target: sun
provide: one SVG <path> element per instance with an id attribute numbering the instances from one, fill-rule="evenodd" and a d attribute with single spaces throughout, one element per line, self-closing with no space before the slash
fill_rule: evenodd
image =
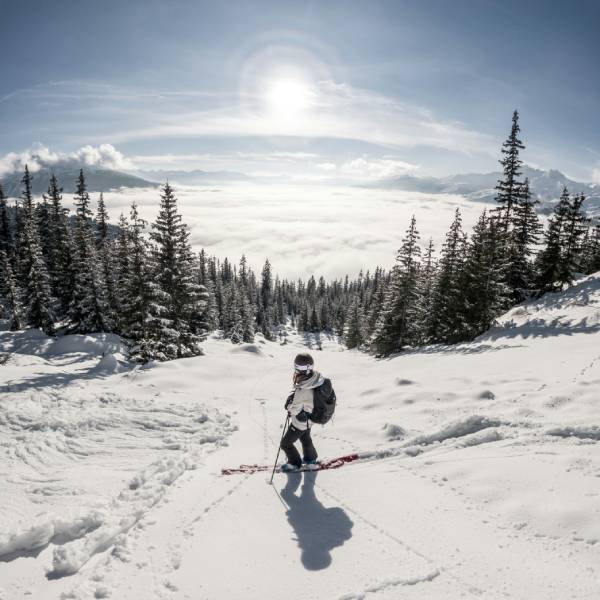
<path id="1" fill-rule="evenodd" d="M 278 79 L 269 83 L 266 88 L 265 97 L 269 112 L 277 118 L 288 120 L 295 119 L 310 108 L 313 98 L 313 93 L 308 85 L 300 80 L 292 79 Z"/>

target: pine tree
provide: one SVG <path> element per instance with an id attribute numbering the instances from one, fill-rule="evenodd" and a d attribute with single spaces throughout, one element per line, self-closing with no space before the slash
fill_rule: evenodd
<path id="1" fill-rule="evenodd" d="M 529 187 L 529 181 L 526 179 L 521 192 L 518 196 L 518 201 L 513 210 L 513 228 L 510 236 L 506 283 L 510 291 L 512 303 L 518 303 L 530 296 L 535 286 L 535 274 L 532 261 L 535 246 L 538 244 L 542 226 L 536 213 L 535 206 L 539 202 L 532 199 Z"/>
<path id="2" fill-rule="evenodd" d="M 118 233 L 114 243 L 113 260 L 113 266 L 115 293 L 115 313 L 117 317 L 116 327 L 117 331 L 122 332 L 127 325 L 125 316 L 126 308 L 129 304 L 128 293 L 127 289 L 129 284 L 131 263 L 131 256 L 132 250 L 131 246 L 129 225 L 125 216 L 121 213 L 119 218 L 118 229 Z M 150 272 L 147 277 L 151 277 Z"/>
<path id="3" fill-rule="evenodd" d="M 463 309 L 463 320 L 466 328 L 465 335 L 469 337 L 475 337 L 490 327 L 499 313 L 509 305 L 508 299 L 510 291 L 505 282 L 506 262 L 500 241 L 504 234 L 503 227 L 496 217 L 488 218 L 485 210 L 474 228 L 473 233 L 467 247 L 466 257 L 463 272 L 462 288 L 464 300 Z"/>
<path id="4" fill-rule="evenodd" d="M 42 194 L 42 201 L 37 204 L 35 208 L 35 216 L 37 224 L 39 239 L 43 257 L 47 266 L 51 255 L 51 249 L 52 243 L 50 219 L 50 206 L 48 202 L 48 197 L 44 194 Z"/>
<path id="5" fill-rule="evenodd" d="M 112 315 L 116 311 L 118 302 L 116 296 L 114 276 L 114 271 L 112 267 L 112 262 L 111 249 L 109 237 L 109 218 L 102 192 L 99 198 L 96 219 L 96 248 L 99 265 L 106 290 L 106 296 Z"/>
<path id="6" fill-rule="evenodd" d="M 160 291 L 153 320 L 153 339 L 157 341 L 151 352 L 156 352 L 161 359 L 166 359 L 197 355 L 201 353 L 200 343 L 205 336 L 206 324 L 202 319 L 208 296 L 206 288 L 198 283 L 198 277 L 195 271 L 194 258 L 189 241 L 189 232 L 177 210 L 177 200 L 170 185 L 166 183 L 162 189 L 159 215 L 152 227 L 151 238 L 155 244 L 153 254 L 155 279 L 159 286 Z"/>
<path id="7" fill-rule="evenodd" d="M 80 170 L 74 198 L 76 209 L 76 219 L 73 246 L 74 255 L 73 260 L 74 284 L 72 300 L 69 309 L 69 315 L 73 323 L 73 330 L 78 333 L 86 333 L 111 331 L 113 327 L 112 317 L 101 267 L 98 263 L 95 241 L 91 224 L 92 212 L 90 208 L 90 199 L 87 190 L 83 170 Z"/>
<path id="8" fill-rule="evenodd" d="M 12 270 L 12 266 L 7 254 L 0 247 L 0 294 L 4 299 L 4 306 L 9 318 L 9 327 L 12 332 L 21 329 L 23 325 L 23 308 L 21 300 L 21 294 L 15 277 Z"/>
<path id="9" fill-rule="evenodd" d="M 109 222 L 109 218 L 103 196 L 103 193 L 100 193 L 97 209 L 96 222 L 96 241 L 98 250 L 105 245 L 108 240 Z"/>
<path id="10" fill-rule="evenodd" d="M 513 111 L 511 132 L 505 142 L 503 143 L 501 151 L 504 157 L 499 161 L 503 168 L 503 178 L 499 180 L 496 187 L 497 193 L 496 199 L 499 205 L 498 209 L 499 213 L 500 222 L 506 234 L 508 233 L 514 217 L 513 211 L 520 201 L 524 190 L 524 183 L 519 180 L 521 173 L 522 162 L 519 156 L 519 152 L 525 148 L 518 136 L 520 131 L 518 110 Z"/>
<path id="11" fill-rule="evenodd" d="M 418 243 L 420 238 L 419 233 L 416 228 L 416 220 L 413 214 L 409 228 L 398 252 L 389 289 L 387 293 L 383 310 L 372 340 L 372 345 L 377 354 L 386 355 L 401 350 L 406 346 L 417 342 L 419 335 L 418 327 L 419 319 L 419 276 L 421 249 Z"/>
<path id="12" fill-rule="evenodd" d="M 267 340 L 271 340 L 273 336 L 272 308 L 273 290 L 271 267 L 268 258 L 265 262 L 261 275 L 260 298 L 260 302 L 257 319 L 260 330 Z"/>
<path id="13" fill-rule="evenodd" d="M 594 227 L 589 227 L 586 233 L 585 241 L 582 245 L 582 262 L 581 266 L 584 273 L 591 274 L 599 270 L 600 270 L 600 223 L 597 223 Z"/>
<path id="14" fill-rule="evenodd" d="M 25 312 L 25 320 L 28 326 L 41 329 L 50 335 L 54 332 L 55 317 L 48 273 L 43 258 L 35 207 L 33 202 L 32 189 L 32 179 L 27 166 L 22 181 L 24 187 L 22 192 L 23 206 L 20 210 L 20 227 L 19 262 L 21 286 L 24 292 Z"/>
<path id="15" fill-rule="evenodd" d="M 48 191 L 48 197 L 50 201 L 49 212 L 49 234 L 51 242 L 48 249 L 47 266 L 53 295 L 57 298 L 60 304 L 62 314 L 66 314 L 72 300 L 72 293 L 75 285 L 74 278 L 72 252 L 72 242 L 67 220 L 67 210 L 62 207 L 62 190 L 54 173 L 50 180 Z"/>
<path id="16" fill-rule="evenodd" d="M 565 187 L 548 223 L 548 227 L 544 235 L 544 245 L 536 259 L 536 268 L 539 294 L 551 291 L 555 291 L 560 288 L 560 280 L 563 269 L 562 261 L 563 255 L 563 245 L 566 224 L 571 210 L 569 194 L 567 188 Z"/>
<path id="17" fill-rule="evenodd" d="M 465 338 L 465 325 L 462 317 L 464 312 L 464 291 L 461 285 L 466 239 L 462 229 L 462 221 L 460 209 L 456 209 L 454 220 L 448 232 L 443 246 L 439 263 L 438 276 L 434 292 L 432 316 L 428 337 L 431 341 L 438 342 L 454 343 Z"/>
<path id="18" fill-rule="evenodd" d="M 581 193 L 569 201 L 564 230 L 564 239 L 562 243 L 562 254 L 561 267 L 558 274 L 558 281 L 564 285 L 571 285 L 577 274 L 581 269 L 582 240 L 588 226 L 589 221 L 586 217 L 582 209 L 583 202 L 585 201 L 585 196 Z"/>
<path id="19" fill-rule="evenodd" d="M 418 293 L 420 300 L 418 307 L 418 319 L 419 343 L 426 343 L 429 341 L 427 336 L 431 325 L 433 306 L 435 286 L 437 271 L 437 265 L 434 256 L 434 249 L 433 240 L 430 238 L 422 263 L 422 267 L 419 272 Z"/>
<path id="20" fill-rule="evenodd" d="M 2 187 L 0 184 L 0 252 L 4 252 L 9 259 L 10 259 L 13 253 L 13 241 L 12 232 L 8 210 L 7 200 Z"/>
<path id="21" fill-rule="evenodd" d="M 157 290 L 156 284 L 153 280 L 148 263 L 148 245 L 144 237 L 146 222 L 140 218 L 134 201 L 131 207 L 129 228 L 121 219 L 120 226 L 126 228 L 124 232 L 120 232 L 120 238 L 117 243 L 117 259 L 120 264 L 120 269 L 126 269 L 127 276 L 123 277 L 119 272 L 118 279 L 122 281 L 124 293 L 120 300 L 121 322 L 121 328 L 122 334 L 133 342 L 131 354 L 144 360 L 151 358 L 147 354 L 148 347 L 154 345 L 149 334 L 152 309 Z M 128 256 L 126 262 L 122 254 L 125 247 L 128 251 Z"/>
<path id="22" fill-rule="evenodd" d="M 16 259 L 18 267 L 18 276 L 21 282 L 25 283 L 29 274 L 31 266 L 31 250 L 27 245 L 27 241 L 26 224 L 28 220 L 33 220 L 34 216 L 34 208 L 32 190 L 32 179 L 27 164 L 21 182 L 23 186 L 21 195 L 22 207 L 18 202 L 15 206 L 16 236 L 17 241 L 16 248 Z"/>
<path id="23" fill-rule="evenodd" d="M 346 327 L 344 333 L 344 342 L 349 349 L 359 348 L 365 343 L 366 339 L 363 323 L 364 321 L 364 316 L 360 307 L 360 298 L 355 296 L 350 305 L 346 318 Z"/>
<path id="24" fill-rule="evenodd" d="M 55 314 L 52 306 L 53 302 L 51 294 L 50 281 L 43 258 L 34 216 L 34 214 L 25 216 L 25 244 L 29 255 L 27 261 L 29 265 L 29 271 L 24 288 L 26 303 L 26 319 L 29 326 L 42 329 L 47 335 L 52 335 L 54 331 Z"/>

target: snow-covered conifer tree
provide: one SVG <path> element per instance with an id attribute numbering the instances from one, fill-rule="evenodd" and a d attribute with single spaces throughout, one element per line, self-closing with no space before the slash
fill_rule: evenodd
<path id="1" fill-rule="evenodd" d="M 0 294 L 3 298 L 4 310 L 8 313 L 9 327 L 12 332 L 21 329 L 23 325 L 23 308 L 21 298 L 21 293 L 19 289 L 18 284 L 12 270 L 12 266 L 7 254 L 0 247 Z"/>
<path id="2" fill-rule="evenodd" d="M 62 190 L 54 173 L 50 180 L 48 191 L 48 197 L 50 201 L 49 212 L 49 233 L 51 241 L 47 258 L 47 266 L 53 295 L 59 300 L 62 315 L 66 314 L 71 303 L 74 286 L 74 275 L 72 261 L 72 243 L 71 234 L 67 220 L 67 210 L 62 207 Z"/>
<path id="3" fill-rule="evenodd" d="M 506 260 L 501 243 L 504 233 L 502 224 L 496 216 L 488 217 L 484 210 L 475 226 L 467 247 L 466 257 L 463 270 L 462 288 L 464 301 L 463 306 L 463 318 L 466 336 L 475 337 L 490 327 L 495 319 L 509 304 L 509 297 L 510 291 L 505 282 Z"/>
<path id="4" fill-rule="evenodd" d="M 563 255 L 563 243 L 565 236 L 565 230 L 571 209 L 569 193 L 565 187 L 548 223 L 548 227 L 544 235 L 544 245 L 536 259 L 537 282 L 539 293 L 544 293 L 550 291 L 555 291 L 561 287 L 561 274 L 564 270 L 562 263 Z"/>
<path id="5" fill-rule="evenodd" d="M 564 228 L 564 238 L 562 242 L 562 253 L 561 266 L 559 270 L 558 277 L 559 282 L 564 285 L 571 285 L 578 272 L 582 272 L 581 263 L 582 243 L 589 221 L 582 210 L 582 206 L 585 200 L 585 196 L 581 194 L 573 197 L 569 202 Z"/>
<path id="6" fill-rule="evenodd" d="M 396 262 L 382 312 L 371 341 L 372 346 L 377 354 L 387 355 L 415 343 L 418 339 L 419 309 L 419 292 L 418 281 L 420 265 L 421 249 L 418 242 L 420 237 L 416 227 L 416 220 L 413 214 L 411 222 L 397 255 Z"/>
<path id="7" fill-rule="evenodd" d="M 8 210 L 7 200 L 2 187 L 0 184 L 0 251 L 4 252 L 10 260 L 13 252 L 13 241 L 12 230 Z"/>
<path id="8" fill-rule="evenodd" d="M 177 208 L 177 200 L 170 185 L 166 183 L 161 192 L 161 201 L 159 213 L 152 227 L 151 237 L 155 245 L 153 251 L 154 275 L 161 292 L 156 303 L 158 313 L 153 323 L 162 329 L 154 337 L 157 341 L 157 347 L 164 358 L 176 358 L 201 354 L 200 344 L 206 333 L 206 324 L 202 319 L 208 295 L 205 287 L 198 283 L 198 276 L 195 270 L 195 261 L 189 241 L 189 231 L 183 223 Z"/>
<path id="9" fill-rule="evenodd" d="M 462 275 L 466 241 L 466 237 L 462 229 L 462 218 L 458 207 L 455 212 L 455 217 L 446 236 L 438 266 L 438 275 L 434 292 L 432 314 L 428 336 L 431 341 L 453 343 L 464 338 L 465 332 L 465 325 L 462 318 L 464 303 L 464 292 L 462 288 Z"/>
<path id="10" fill-rule="evenodd" d="M 512 302 L 517 303 L 528 297 L 532 292 L 535 285 L 534 281 L 535 275 L 532 260 L 535 247 L 538 243 L 542 228 L 534 206 L 539 202 L 532 199 L 528 179 L 526 179 L 521 192 L 517 198 L 517 203 L 513 209 L 513 227 L 510 234 L 509 251 L 507 258 L 507 273 L 506 282 L 509 288 Z"/>
<path id="11" fill-rule="evenodd" d="M 351 303 L 346 318 L 346 328 L 344 332 L 344 342 L 349 349 L 360 348 L 364 343 L 366 339 L 364 328 L 364 315 L 361 309 L 359 297 L 356 294 Z"/>
<path id="12" fill-rule="evenodd" d="M 73 243 L 73 262 L 74 282 L 73 295 L 69 310 L 69 315 L 73 323 L 73 330 L 79 333 L 86 333 L 108 331 L 112 331 L 113 323 L 110 306 L 108 302 L 105 282 L 103 276 L 102 269 L 97 260 L 95 239 L 91 224 L 92 212 L 90 208 L 90 199 L 87 190 L 83 170 L 80 170 L 74 199 L 76 208 L 76 219 Z"/>
<path id="13" fill-rule="evenodd" d="M 505 233 L 508 233 L 514 217 L 514 210 L 520 202 L 524 189 L 524 182 L 520 181 L 521 170 L 522 162 L 519 156 L 519 152 L 525 148 L 518 136 L 520 131 L 518 110 L 513 111 L 511 131 L 505 142 L 503 143 L 501 151 L 504 157 L 499 161 L 503 168 L 503 177 L 498 182 L 496 187 L 497 193 L 496 199 L 499 205 L 498 209 L 500 222 Z"/>

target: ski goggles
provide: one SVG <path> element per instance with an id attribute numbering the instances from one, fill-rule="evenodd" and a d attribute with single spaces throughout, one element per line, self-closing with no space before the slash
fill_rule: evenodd
<path id="1" fill-rule="evenodd" d="M 306 373 L 313 370 L 313 365 L 300 365 L 294 364 L 294 369 L 296 373 Z"/>

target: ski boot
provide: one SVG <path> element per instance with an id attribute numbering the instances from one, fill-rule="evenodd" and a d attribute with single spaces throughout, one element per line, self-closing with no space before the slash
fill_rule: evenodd
<path id="1" fill-rule="evenodd" d="M 280 468 L 281 472 L 287 473 L 291 473 L 300 471 L 300 467 L 291 463 L 283 463 Z"/>
<path id="2" fill-rule="evenodd" d="M 320 467 L 319 462 L 315 459 L 304 459 L 303 462 L 302 469 L 305 470 L 318 470 Z"/>

